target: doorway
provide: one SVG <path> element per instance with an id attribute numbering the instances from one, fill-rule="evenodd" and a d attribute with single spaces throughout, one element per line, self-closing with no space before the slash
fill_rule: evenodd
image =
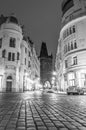
<path id="1" fill-rule="evenodd" d="M 6 86 L 6 92 L 12 92 L 12 77 L 10 76 L 7 77 Z"/>

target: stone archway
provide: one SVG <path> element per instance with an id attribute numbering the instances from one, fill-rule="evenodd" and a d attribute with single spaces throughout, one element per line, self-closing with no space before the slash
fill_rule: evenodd
<path id="1" fill-rule="evenodd" d="M 8 76 L 6 80 L 6 92 L 12 92 L 12 76 Z"/>

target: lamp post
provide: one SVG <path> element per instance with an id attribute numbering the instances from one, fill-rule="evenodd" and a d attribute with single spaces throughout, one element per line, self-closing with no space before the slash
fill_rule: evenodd
<path id="1" fill-rule="evenodd" d="M 53 90 L 56 86 L 56 75 L 57 75 L 56 71 L 53 71 L 52 73 L 52 77 L 51 82 Z"/>

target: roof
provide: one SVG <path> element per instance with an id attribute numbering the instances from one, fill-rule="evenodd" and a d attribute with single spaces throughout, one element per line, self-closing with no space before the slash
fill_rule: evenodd
<path id="1" fill-rule="evenodd" d="M 46 43 L 44 42 L 42 42 L 40 53 L 40 57 L 48 57 L 48 53 Z"/>

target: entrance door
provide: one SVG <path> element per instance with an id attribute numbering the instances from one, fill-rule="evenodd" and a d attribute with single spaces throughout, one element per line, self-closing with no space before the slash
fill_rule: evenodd
<path id="1" fill-rule="evenodd" d="M 12 92 L 12 77 L 10 76 L 7 77 L 6 86 L 6 92 Z"/>
<path id="2" fill-rule="evenodd" d="M 6 92 L 11 92 L 12 90 L 12 81 L 7 81 L 6 86 Z"/>

